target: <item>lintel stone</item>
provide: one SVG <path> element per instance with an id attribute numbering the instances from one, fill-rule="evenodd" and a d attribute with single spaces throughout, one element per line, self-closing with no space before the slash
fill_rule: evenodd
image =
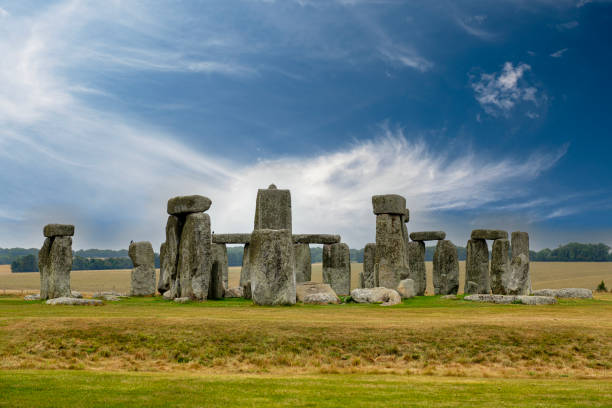
<path id="1" fill-rule="evenodd" d="M 388 214 L 405 215 L 406 209 L 406 202 L 405 198 L 399 195 L 395 194 L 388 194 L 384 195 L 376 195 L 372 196 L 373 210 L 374 214 Z"/>
<path id="2" fill-rule="evenodd" d="M 43 227 L 43 232 L 44 236 L 50 238 L 57 236 L 73 236 L 75 228 L 74 225 L 64 224 L 49 224 Z"/>
<path id="3" fill-rule="evenodd" d="M 471 239 L 480 239 L 489 240 L 504 239 L 508 239 L 508 231 L 498 230 L 481 229 L 477 229 L 472 231 L 471 235 Z"/>
<path id="4" fill-rule="evenodd" d="M 425 231 L 421 232 L 414 232 L 410 234 L 411 241 L 425 241 L 444 240 L 447 234 L 443 231 Z"/>
<path id="5" fill-rule="evenodd" d="M 189 195 L 187 196 L 179 196 L 169 199 L 167 205 L 167 212 L 171 215 L 175 215 L 204 212 L 208 210 L 212 204 L 211 200 L 207 197 L 199 195 Z"/>
<path id="6" fill-rule="evenodd" d="M 250 243 L 251 233 L 228 233 L 224 234 L 213 234 L 212 238 L 212 242 L 218 244 L 246 244 Z"/>
<path id="7" fill-rule="evenodd" d="M 322 234 L 293 234 L 293 242 L 296 244 L 331 244 L 340 243 L 341 239 L 340 235 Z"/>

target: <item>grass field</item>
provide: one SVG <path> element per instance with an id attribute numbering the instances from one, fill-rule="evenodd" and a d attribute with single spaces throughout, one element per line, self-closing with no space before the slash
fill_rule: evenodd
<path id="1" fill-rule="evenodd" d="M 586 262 L 582 263 L 532 262 L 531 266 L 532 284 L 534 289 L 570 287 L 584 287 L 594 289 L 603 279 L 610 289 L 612 286 L 612 262 Z M 72 289 L 88 293 L 104 290 L 115 290 L 121 292 L 129 292 L 130 284 L 130 270 L 106 270 L 102 271 L 72 271 L 71 276 L 71 283 Z M 0 291 L 39 291 L 40 280 L 39 273 L 10 273 L 10 265 L 0 265 Z M 240 267 L 231 267 L 229 273 L 230 286 L 238 286 Z M 352 286 L 356 287 L 358 280 L 358 275 L 362 270 L 362 264 L 352 263 Z M 433 293 L 432 278 L 432 263 L 427 261 L 428 285 L 428 293 Z M 314 264 L 312 275 L 313 281 L 321 281 L 321 264 Z M 465 270 L 465 263 L 460 261 L 460 282 L 464 282 Z M 460 285 L 460 294 L 464 286 Z"/>

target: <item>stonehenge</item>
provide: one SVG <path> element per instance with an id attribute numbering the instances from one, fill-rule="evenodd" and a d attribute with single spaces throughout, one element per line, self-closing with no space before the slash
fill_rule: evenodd
<path id="1" fill-rule="evenodd" d="M 426 250 L 424 241 L 444 240 L 447 234 L 442 231 L 423 231 L 421 232 L 414 232 L 409 235 L 411 240 L 408 244 L 407 249 L 409 265 L 409 278 L 413 280 L 415 289 L 417 295 L 422 296 L 425 294 L 426 286 L 426 277 L 425 256 Z M 446 289 L 446 285 L 447 273 L 453 273 L 442 269 L 445 265 L 450 268 L 452 263 L 434 262 L 433 281 L 434 279 L 434 289 L 442 286 Z M 445 254 L 440 253 L 439 259 L 441 262 Z M 444 245 L 444 249 L 449 249 L 450 247 Z M 448 277 L 452 280 L 451 275 Z M 436 246 L 436 248 L 436 254 L 438 251 Z"/>
<path id="2" fill-rule="evenodd" d="M 322 270 L 323 282 L 329 284 L 334 291 L 339 295 L 348 295 L 350 292 L 351 272 L 350 259 L 350 254 L 348 245 L 344 243 L 338 243 L 334 244 L 326 244 L 323 248 L 323 268 Z"/>
<path id="3" fill-rule="evenodd" d="M 409 269 L 407 257 L 407 241 L 404 217 L 406 214 L 406 201 L 404 197 L 393 194 L 386 195 L 376 195 L 372 197 L 373 212 L 376 216 L 376 248 L 375 255 L 374 272 L 380 286 L 390 288 L 396 288 L 401 280 L 409 276 Z"/>
<path id="4" fill-rule="evenodd" d="M 38 261 L 40 276 L 40 299 L 51 299 L 72 296 L 70 286 L 70 275 L 72 267 L 72 237 L 74 234 L 74 225 L 50 224 L 43 227 L 43 235 L 46 237 L 42 247 L 39 252 Z"/>
<path id="5" fill-rule="evenodd" d="M 155 255 L 152 246 L 150 242 L 142 241 L 144 242 L 134 242 L 130 244 L 128 253 L 133 263 L 133 268 L 131 272 L 131 296 L 154 296 L 156 291 Z"/>

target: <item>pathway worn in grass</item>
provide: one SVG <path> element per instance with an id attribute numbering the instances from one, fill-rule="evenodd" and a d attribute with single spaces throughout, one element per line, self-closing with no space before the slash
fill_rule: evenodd
<path id="1" fill-rule="evenodd" d="M 113 373 L 54 371 L 0 371 L 0 406 L 35 406 L 40 408 L 61 406 L 114 407 L 266 407 L 271 408 L 284 406 L 299 407 L 337 407 L 341 406 L 360 407 L 466 407 L 608 407 L 612 405 L 612 385 L 609 381 L 595 380 L 563 381 L 559 380 L 496 379 L 429 378 L 400 376 L 328 375 L 283 377 L 263 375 L 217 375 L 211 376 L 175 374 Z"/>

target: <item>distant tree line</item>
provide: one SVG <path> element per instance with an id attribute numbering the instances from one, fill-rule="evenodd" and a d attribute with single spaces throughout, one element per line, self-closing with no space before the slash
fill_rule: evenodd
<path id="1" fill-rule="evenodd" d="M 599 262 L 612 261 L 612 252 L 609 246 L 601 243 L 593 244 L 569 243 L 552 250 L 547 248 L 540 251 L 530 251 L 530 260 L 542 262 Z M 107 250 L 89 249 L 74 251 L 73 256 L 73 270 L 131 269 L 133 266 L 127 250 Z M 0 264 L 10 264 L 12 272 L 29 272 L 38 271 L 38 249 L 34 248 L 26 249 L 22 248 L 0 249 Z M 242 266 L 243 246 L 233 246 L 228 248 L 228 260 L 229 266 Z M 310 250 L 312 263 L 322 263 L 322 247 L 311 246 Z M 364 249 L 350 249 L 350 257 L 352 262 L 363 262 Z M 427 246 L 426 251 L 426 260 L 431 262 L 436 246 Z M 457 247 L 459 260 L 466 260 L 466 247 Z M 155 259 L 156 267 L 159 267 L 159 254 L 155 253 Z"/>

